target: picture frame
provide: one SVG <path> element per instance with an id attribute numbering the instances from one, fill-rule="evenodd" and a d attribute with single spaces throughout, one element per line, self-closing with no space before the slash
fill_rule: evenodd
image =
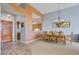
<path id="1" fill-rule="evenodd" d="M 54 28 L 65 28 L 70 27 L 70 21 L 64 21 L 62 22 L 54 22 L 53 25 Z"/>

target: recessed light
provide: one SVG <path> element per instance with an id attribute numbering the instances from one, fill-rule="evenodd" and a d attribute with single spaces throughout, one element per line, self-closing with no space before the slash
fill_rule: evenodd
<path id="1" fill-rule="evenodd" d="M 11 14 L 6 15 L 9 17 L 10 15 Z"/>

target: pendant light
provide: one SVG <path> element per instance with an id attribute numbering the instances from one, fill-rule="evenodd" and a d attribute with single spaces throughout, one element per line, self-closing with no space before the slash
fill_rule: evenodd
<path id="1" fill-rule="evenodd" d="M 64 20 L 63 21 L 60 17 L 60 3 L 56 4 L 58 5 L 58 16 L 56 20 L 55 19 L 55 23 L 56 27 L 61 27 L 62 24 Z"/>

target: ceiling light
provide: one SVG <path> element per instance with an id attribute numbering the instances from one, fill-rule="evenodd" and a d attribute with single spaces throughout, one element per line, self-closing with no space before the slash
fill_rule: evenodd
<path id="1" fill-rule="evenodd" d="M 40 30 L 37 28 L 36 27 L 35 32 L 39 32 Z"/>
<path id="2" fill-rule="evenodd" d="M 12 15 L 8 14 L 7 16 L 10 17 Z"/>
<path id="3" fill-rule="evenodd" d="M 61 19 L 60 16 L 60 3 L 58 3 L 58 18 L 54 21 L 57 22 L 63 22 L 64 20 L 65 19 Z"/>

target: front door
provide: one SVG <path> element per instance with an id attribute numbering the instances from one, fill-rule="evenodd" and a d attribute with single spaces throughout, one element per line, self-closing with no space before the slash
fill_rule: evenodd
<path id="1" fill-rule="evenodd" d="M 12 22 L 11 21 L 7 21 L 3 20 L 1 21 L 2 25 L 2 32 L 1 37 L 2 35 L 1 42 L 5 42 L 12 41 Z"/>

